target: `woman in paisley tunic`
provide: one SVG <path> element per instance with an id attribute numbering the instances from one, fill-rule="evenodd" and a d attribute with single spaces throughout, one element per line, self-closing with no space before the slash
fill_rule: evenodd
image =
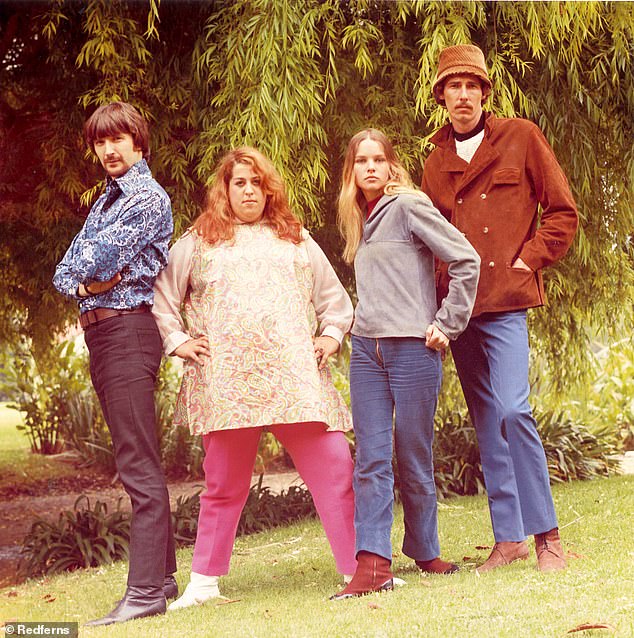
<path id="1" fill-rule="evenodd" d="M 352 427 L 348 409 L 335 389 L 326 363 L 337 350 L 352 321 L 352 303 L 323 252 L 290 210 L 283 183 L 272 163 L 254 148 L 244 147 L 229 152 L 220 162 L 208 194 L 206 208 L 193 225 L 171 248 L 168 266 L 156 281 L 154 312 L 166 353 L 185 359 L 182 384 L 175 411 L 174 421 L 203 436 L 206 491 L 201 495 L 199 520 L 190 581 L 182 596 L 170 605 L 171 610 L 194 605 L 219 596 L 218 577 L 227 573 L 239 518 L 247 498 L 260 436 L 267 429 L 284 445 L 312 495 L 333 552 L 338 571 L 349 579 L 355 569 L 351 454 L 344 433 Z"/>

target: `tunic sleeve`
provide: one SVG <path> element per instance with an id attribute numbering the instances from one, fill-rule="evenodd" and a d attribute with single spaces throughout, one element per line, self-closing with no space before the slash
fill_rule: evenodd
<path id="1" fill-rule="evenodd" d="M 320 326 L 320 335 L 329 336 L 341 343 L 345 335 L 351 327 L 353 316 L 353 307 L 349 296 L 344 287 L 339 280 L 332 266 L 318 244 L 309 236 L 306 240 L 306 246 L 314 278 L 312 300 Z"/>
<path id="2" fill-rule="evenodd" d="M 169 251 L 169 258 L 167 267 L 159 274 L 154 285 L 154 303 L 152 311 L 162 339 L 165 353 L 169 355 L 173 354 L 174 350 L 192 338 L 186 332 L 180 309 L 188 291 L 192 260 L 195 244 L 195 238 L 193 233 L 187 233 L 178 240 Z"/>

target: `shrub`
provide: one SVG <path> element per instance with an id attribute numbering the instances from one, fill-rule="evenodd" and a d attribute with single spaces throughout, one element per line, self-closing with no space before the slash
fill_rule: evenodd
<path id="1" fill-rule="evenodd" d="M 593 431 L 581 424 L 574 422 L 565 412 L 535 411 L 536 424 L 545 449 L 551 483 L 580 479 L 589 479 L 617 472 L 619 466 L 615 433 L 608 427 Z M 434 448 L 435 478 L 439 497 L 485 493 L 484 482 L 475 432 L 465 412 L 444 413 L 444 421 L 437 421 Z"/>
<path id="2" fill-rule="evenodd" d="M 5 390 L 15 403 L 10 406 L 24 413 L 24 424 L 17 427 L 23 430 L 29 439 L 33 453 L 52 454 L 62 451 L 64 443 L 64 426 L 69 420 L 68 406 L 70 398 L 86 389 L 86 385 L 89 381 L 85 360 L 76 355 L 74 342 L 70 341 L 56 344 L 51 349 L 45 361 L 36 361 L 24 343 L 3 370 Z"/>
<path id="3" fill-rule="evenodd" d="M 469 495 L 485 493 L 484 481 L 475 431 L 467 415 L 459 412 L 453 412 L 445 415 L 443 422 L 436 421 L 436 427 L 434 445 L 434 455 L 435 477 L 437 492 L 440 498 L 461 495 Z"/>
<path id="4" fill-rule="evenodd" d="M 591 431 L 583 425 L 574 422 L 563 412 L 541 412 L 536 414 L 538 429 L 544 445 L 551 482 L 563 482 L 578 479 L 588 479 L 615 473 L 619 470 L 619 461 L 617 457 L 616 434 L 611 427 L 607 426 L 599 430 Z"/>
<path id="5" fill-rule="evenodd" d="M 191 544 L 195 541 L 197 528 L 198 517 L 200 509 L 199 498 L 203 489 L 202 487 L 194 493 L 188 496 L 179 496 L 176 501 L 176 506 L 172 510 L 172 524 L 174 537 L 177 547 Z"/>
<path id="6" fill-rule="evenodd" d="M 119 499 L 116 510 L 109 514 L 106 503 L 97 500 L 92 508 L 87 496 L 80 496 L 75 503 L 73 510 L 60 512 L 57 523 L 51 523 L 41 518 L 35 520 L 23 543 L 19 568 L 25 576 L 36 576 L 42 574 L 52 574 L 111 563 L 117 560 L 127 559 L 129 542 L 130 514 L 120 509 L 123 498 Z M 307 489 L 294 485 L 276 495 L 262 483 L 263 475 L 251 489 L 238 526 L 237 536 L 261 531 L 316 515 L 312 499 Z M 192 495 L 179 497 L 172 513 L 174 537 L 178 547 L 195 542 L 202 487 Z"/>
<path id="7" fill-rule="evenodd" d="M 61 429 L 66 445 L 74 449 L 79 455 L 81 459 L 81 465 L 90 466 L 96 464 L 108 471 L 116 472 L 110 434 L 104 419 L 96 394 L 91 386 L 70 395 L 67 399 L 67 406 L 68 418 Z"/>
<path id="8" fill-rule="evenodd" d="M 592 427 L 602 431 L 609 428 L 617 432 L 619 439 L 617 443 L 622 450 L 634 450 L 634 343 L 631 336 L 599 351 L 595 356 L 598 369 L 597 377 L 584 395 L 584 400 L 577 403 L 575 413 Z"/>
<path id="9" fill-rule="evenodd" d="M 11 407 L 20 410 L 25 414 L 24 425 L 18 426 L 30 439 L 32 452 L 47 454 L 59 453 L 63 448 L 71 448 L 77 451 L 84 465 L 98 464 L 109 470 L 114 470 L 114 461 L 111 449 L 111 439 L 100 408 L 98 399 L 91 383 L 87 353 L 73 341 L 69 340 L 55 344 L 44 363 L 36 361 L 24 344 L 4 369 L 5 375 L 4 384 L 14 403 Z"/>
<path id="10" fill-rule="evenodd" d="M 21 552 L 19 570 L 28 576 L 34 576 L 42 574 L 52 574 L 111 563 L 116 560 L 127 559 L 128 553 L 130 522 L 130 514 L 120 510 L 121 498 L 115 511 L 109 514 L 106 504 L 97 500 L 92 508 L 87 496 L 80 496 L 75 502 L 73 510 L 60 512 L 57 523 L 51 523 L 41 518 L 35 519 L 30 531 L 25 538 Z"/>
<path id="11" fill-rule="evenodd" d="M 249 495 L 238 524 L 237 535 L 245 535 L 258 532 L 300 520 L 307 517 L 316 516 L 316 511 L 310 494 L 307 489 L 299 486 L 290 486 L 287 490 L 283 490 L 278 494 L 271 492 L 270 488 L 262 485 L 264 475 L 260 475 L 258 483 L 250 488 Z M 200 507 L 200 490 L 190 496 L 178 498 L 172 517 L 175 539 L 179 546 L 194 543 L 196 536 L 197 523 Z"/>
<path id="12" fill-rule="evenodd" d="M 272 493 L 269 487 L 262 486 L 263 475 L 260 476 L 258 483 L 251 488 L 239 522 L 237 535 L 243 535 L 250 534 L 293 522 L 311 516 L 316 516 L 316 511 L 310 494 L 307 489 L 299 486 L 290 486 L 287 490 L 283 490 L 278 494 Z"/>

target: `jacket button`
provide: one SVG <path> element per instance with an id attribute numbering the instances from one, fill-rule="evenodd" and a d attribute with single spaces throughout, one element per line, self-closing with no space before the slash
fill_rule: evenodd
<path id="1" fill-rule="evenodd" d="M 483 233 L 486 234 L 490 231 L 489 230 L 487 226 L 486 225 L 483 229 Z"/>
<path id="2" fill-rule="evenodd" d="M 495 266 L 495 262 L 494 261 L 490 261 L 488 265 L 491 269 L 492 268 Z"/>
<path id="3" fill-rule="evenodd" d="M 486 199 L 487 196 L 486 193 L 482 193 L 480 196 L 481 199 Z"/>
<path id="4" fill-rule="evenodd" d="M 463 203 L 463 199 L 462 198 L 458 198 L 457 203 L 457 204 L 461 204 Z"/>

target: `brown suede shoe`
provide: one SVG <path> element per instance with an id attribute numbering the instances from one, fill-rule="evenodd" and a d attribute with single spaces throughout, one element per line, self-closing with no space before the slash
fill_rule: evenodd
<path id="1" fill-rule="evenodd" d="M 527 560 L 529 553 L 526 541 L 518 542 L 501 542 L 495 543 L 492 552 L 484 563 L 475 570 L 479 573 L 483 573 L 509 564 L 518 560 Z"/>
<path id="2" fill-rule="evenodd" d="M 550 572 L 564 569 L 566 566 L 566 561 L 563 549 L 561 544 L 558 527 L 547 532 L 535 535 L 535 544 L 537 556 L 538 569 L 543 572 Z"/>
<path id="3" fill-rule="evenodd" d="M 353 597 L 357 597 L 374 592 L 392 590 L 394 585 L 393 582 L 393 575 L 390 568 L 391 561 L 379 555 L 364 551 L 360 551 L 357 556 L 357 568 L 351 582 L 340 592 L 330 597 L 330 600 L 340 600 Z"/>
<path id="4" fill-rule="evenodd" d="M 425 561 L 414 561 L 420 570 L 429 574 L 439 574 L 448 575 L 457 572 L 459 569 L 458 565 L 450 562 L 446 562 L 438 557 L 431 560 Z"/>

